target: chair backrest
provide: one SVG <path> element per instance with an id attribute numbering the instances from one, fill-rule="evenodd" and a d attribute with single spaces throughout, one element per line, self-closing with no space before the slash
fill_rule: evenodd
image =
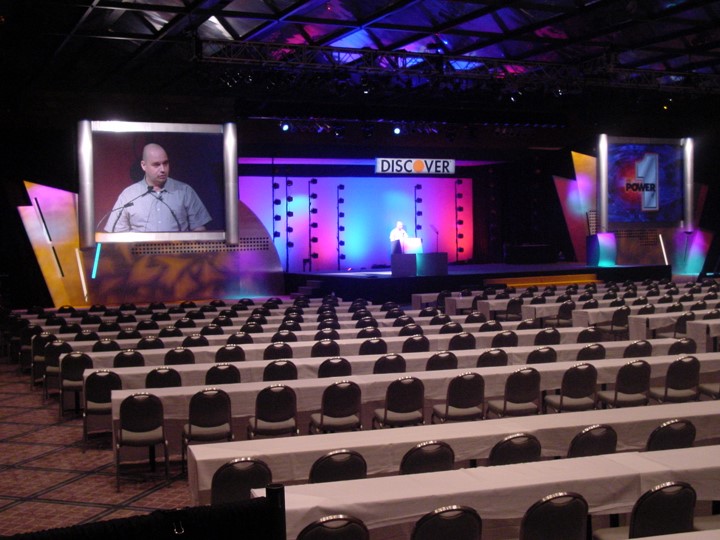
<path id="1" fill-rule="evenodd" d="M 346 359 L 338 356 L 334 357 L 328 358 L 321 363 L 318 369 L 318 378 L 337 377 L 352 376 L 352 364 Z"/>
<path id="2" fill-rule="evenodd" d="M 507 330 L 500 332 L 494 336 L 491 342 L 491 347 L 495 348 L 498 347 L 514 347 L 518 345 L 518 337 L 516 333 L 510 330 Z"/>
<path id="3" fill-rule="evenodd" d="M 694 339 L 688 337 L 684 337 L 679 339 L 672 344 L 668 350 L 668 355 L 691 354 L 695 354 L 697 350 L 697 345 Z"/>
<path id="4" fill-rule="evenodd" d="M 195 364 L 195 355 L 191 349 L 183 347 L 178 347 L 168 350 L 165 354 L 163 362 L 166 365 L 174 365 Z"/>
<path id="5" fill-rule="evenodd" d="M 386 410 L 396 412 L 412 412 L 423 409 L 424 405 L 424 384 L 420 379 L 413 377 L 403 377 L 394 381 L 389 384 L 386 393 Z"/>
<path id="6" fill-rule="evenodd" d="M 83 380 L 83 374 L 86 369 L 93 369 L 93 362 L 90 356 L 86 353 L 79 351 L 73 351 L 64 356 L 60 363 L 61 380 L 73 381 L 77 382 Z"/>
<path id="7" fill-rule="evenodd" d="M 358 329 L 369 327 L 378 327 L 379 325 L 378 321 L 374 317 L 370 316 L 366 316 L 361 318 L 356 321 L 355 328 L 360 328 Z M 338 325 L 339 325 L 339 321 L 335 321 Z"/>
<path id="8" fill-rule="evenodd" d="M 231 364 L 225 363 L 217 363 L 210 367 L 206 373 L 205 378 L 205 384 L 207 385 L 230 384 L 241 383 L 241 374 L 237 367 Z"/>
<path id="9" fill-rule="evenodd" d="M 94 343 L 92 347 L 92 352 L 99 352 L 120 351 L 121 349 L 120 345 L 114 340 L 109 338 L 102 338 Z"/>
<path id="10" fill-rule="evenodd" d="M 209 341 L 207 337 L 203 335 L 199 334 L 192 334 L 185 337 L 180 345 L 183 347 L 203 347 L 209 345 Z"/>
<path id="11" fill-rule="evenodd" d="M 467 332 L 460 332 L 453 336 L 450 340 L 448 345 L 448 349 L 453 350 L 468 350 L 476 348 L 476 338 L 471 334 Z"/>
<path id="12" fill-rule="evenodd" d="M 84 390 L 85 410 L 89 411 L 93 408 L 87 406 L 88 403 L 101 404 L 111 404 L 111 394 L 112 390 L 118 390 L 122 389 L 122 383 L 120 377 L 114 372 L 107 370 L 98 370 L 89 374 L 85 381 Z"/>
<path id="13" fill-rule="evenodd" d="M 158 337 L 162 338 L 167 337 L 182 337 L 183 335 L 182 329 L 174 326 L 168 326 L 161 329 L 158 333 Z"/>
<path id="14" fill-rule="evenodd" d="M 335 340 L 340 338 L 339 334 L 336 329 L 332 328 L 324 328 L 317 331 L 314 337 L 314 341 L 319 341 L 323 339 L 331 339 Z"/>
<path id="15" fill-rule="evenodd" d="M 651 314 L 655 313 L 656 309 L 654 305 L 652 304 L 647 304 L 647 303 L 642 305 L 638 312 L 639 315 Z"/>
<path id="16" fill-rule="evenodd" d="M 515 330 L 525 330 L 536 329 L 540 328 L 539 320 L 532 318 L 522 320 L 517 326 Z"/>
<path id="17" fill-rule="evenodd" d="M 339 481 L 361 479 L 367 477 L 367 465 L 366 461 L 360 453 L 353 450 L 341 449 L 330 452 L 319 458 L 312 464 L 309 475 L 309 483 L 321 483 L 335 481 Z"/>
<path id="18" fill-rule="evenodd" d="M 615 388 L 617 393 L 632 394 L 647 393 L 649 388 L 651 368 L 647 361 L 641 360 L 635 360 L 624 365 L 619 369 L 616 378 Z"/>
<path id="19" fill-rule="evenodd" d="M 402 327 L 398 333 L 398 336 L 406 336 L 423 335 L 424 333 L 423 327 L 415 323 L 410 323 Z M 375 329 L 378 331 L 379 333 L 379 329 Z"/>
<path id="20" fill-rule="evenodd" d="M 295 380 L 298 378 L 297 367 L 291 360 L 283 359 L 279 359 L 271 362 L 266 365 L 263 371 L 263 381 Z"/>
<path id="21" fill-rule="evenodd" d="M 340 353 L 340 347 L 338 343 L 332 340 L 328 339 L 324 339 L 313 344 L 311 351 L 311 357 L 329 357 L 338 356 Z"/>
<path id="22" fill-rule="evenodd" d="M 75 335 L 74 340 L 77 341 L 98 341 L 99 337 L 98 333 L 92 330 L 85 329 Z M 38 333 L 40 333 L 41 329 L 38 329 Z"/>
<path id="23" fill-rule="evenodd" d="M 130 349 L 118 352 L 113 359 L 113 368 L 130 367 L 141 367 L 145 365 L 145 361 L 143 355 L 138 351 Z"/>
<path id="24" fill-rule="evenodd" d="M 592 364 L 580 363 L 569 368 L 564 372 L 561 384 L 561 394 L 563 397 L 576 398 L 591 397 L 595 395 L 597 380 L 597 369 Z"/>
<path id="25" fill-rule="evenodd" d="M 502 326 L 500 322 L 495 320 L 488 320 L 490 321 L 483 322 L 480 326 L 478 330 L 480 332 L 498 332 L 502 331 Z"/>
<path id="26" fill-rule="evenodd" d="M 178 387 L 182 386 L 181 376 L 175 369 L 163 366 L 160 366 L 148 372 L 145 382 L 145 388 L 159 388 Z"/>
<path id="27" fill-rule="evenodd" d="M 127 431 L 137 433 L 150 432 L 162 427 L 164 419 L 163 414 L 163 405 L 161 401 L 157 396 L 145 392 L 141 392 L 130 395 L 121 402 L 119 412 L 119 428 L 118 433 L 120 437 L 123 431 Z"/>
<path id="28" fill-rule="evenodd" d="M 342 418 L 360 414 L 361 403 L 362 395 L 360 386 L 356 383 L 351 381 L 343 380 L 336 382 L 325 388 L 323 392 L 321 404 L 321 415 L 336 418 Z"/>
<path id="29" fill-rule="evenodd" d="M 272 482 L 272 474 L 267 464 L 260 460 L 245 457 L 233 460 L 223 465 L 214 473 L 211 484 L 211 505 L 218 505 L 239 502 L 249 500 L 251 496 L 251 490 L 255 488 L 263 488 Z"/>
<path id="30" fill-rule="evenodd" d="M 534 339 L 534 345 L 555 345 L 560 344 L 561 336 L 559 331 L 555 328 L 546 328 L 537 333 Z"/>
<path id="31" fill-rule="evenodd" d="M 425 318 L 431 318 L 438 314 L 439 312 L 437 308 L 433 307 L 425 307 L 420 310 L 418 314 L 418 317 Z"/>
<path id="32" fill-rule="evenodd" d="M 297 537 L 297 540 L 368 540 L 370 537 L 369 532 L 365 524 L 358 518 L 344 514 L 334 514 L 315 521 L 304 528 Z"/>
<path id="33" fill-rule="evenodd" d="M 448 386 L 446 402 L 447 406 L 461 409 L 465 409 L 471 407 L 479 407 L 482 411 L 484 400 L 484 396 L 485 384 L 484 379 L 480 374 L 472 372 L 467 372 L 456 376 L 449 382 Z"/>
<path id="34" fill-rule="evenodd" d="M 145 336 L 140 339 L 137 344 L 136 348 L 140 350 L 161 349 L 165 348 L 163 341 L 159 337 L 153 336 Z"/>
<path id="35" fill-rule="evenodd" d="M 685 419 L 675 419 L 664 422 L 653 430 L 648 438 L 646 445 L 646 450 L 651 451 L 689 448 L 693 446 L 696 434 L 696 429 L 693 423 Z"/>
<path id="36" fill-rule="evenodd" d="M 483 323 L 487 321 L 487 317 L 482 313 L 474 311 L 467 315 L 464 321 L 465 324 L 479 323 Z"/>
<path id="37" fill-rule="evenodd" d="M 400 474 L 411 474 L 452 470 L 455 458 L 453 450 L 450 445 L 443 441 L 432 440 L 422 442 L 416 445 L 405 453 L 401 461 L 400 468 Z"/>
<path id="38" fill-rule="evenodd" d="M 631 310 L 629 306 L 622 305 L 612 313 L 611 323 L 613 327 L 622 327 L 628 325 L 628 318 L 631 312 Z"/>
<path id="39" fill-rule="evenodd" d="M 696 316 L 695 312 L 691 311 L 684 313 L 680 315 L 676 321 L 674 326 L 674 330 L 675 334 L 683 334 L 687 332 L 687 322 L 695 320 Z"/>
<path id="40" fill-rule="evenodd" d="M 381 354 L 387 354 L 387 343 L 381 338 L 371 338 L 366 340 L 360 345 L 359 352 L 360 355 Z"/>
<path id="41" fill-rule="evenodd" d="M 647 357 L 652 356 L 653 347 L 651 342 L 644 340 L 637 340 L 630 344 L 626 347 L 623 353 L 623 358 L 636 358 Z"/>
<path id="42" fill-rule="evenodd" d="M 588 518 L 588 503 L 580 494 L 569 492 L 559 492 L 547 496 L 536 502 L 527 510 L 522 519 L 520 529 L 519 540 L 528 540 L 557 539 L 568 540 L 586 540 L 588 536 L 587 524 Z"/>
<path id="43" fill-rule="evenodd" d="M 384 355 L 377 359 L 373 367 L 373 374 L 396 373 L 404 373 L 406 370 L 406 361 L 402 355 L 393 353 Z"/>
<path id="44" fill-rule="evenodd" d="M 239 331 L 229 335 L 227 339 L 226 344 L 234 344 L 238 345 L 247 344 L 252 344 L 254 341 L 252 336 L 247 332 L 243 331 Z"/>
<path id="45" fill-rule="evenodd" d="M 504 366 L 508 365 L 508 357 L 507 352 L 502 349 L 495 348 L 483 352 L 478 357 L 476 364 L 477 367 L 491 367 Z"/>
<path id="46" fill-rule="evenodd" d="M 401 351 L 404 353 L 415 352 L 428 352 L 430 349 L 430 344 L 429 340 L 426 336 L 422 335 L 415 335 L 407 338 L 403 343 Z"/>
<path id="47" fill-rule="evenodd" d="M 695 491 L 689 484 L 682 482 L 669 482 L 659 485 L 644 493 L 637 501 L 631 513 L 629 529 L 629 538 L 635 538 L 679 533 L 693 531 L 693 527 L 696 497 Z"/>
<path id="48" fill-rule="evenodd" d="M 257 420 L 272 422 L 282 422 L 294 418 L 297 412 L 296 399 L 296 395 L 293 389 L 285 385 L 275 384 L 260 391 L 256 397 L 255 416 Z"/>
<path id="49" fill-rule="evenodd" d="M 282 342 L 297 342 L 298 340 L 297 336 L 294 331 L 286 328 L 282 328 L 275 332 L 270 339 L 271 343 Z"/>
<path id="50" fill-rule="evenodd" d="M 541 446 L 539 440 L 533 434 L 517 433 L 507 437 L 495 444 L 490 453 L 488 460 L 488 465 L 490 466 L 514 464 L 528 462 L 539 461 L 541 453 Z"/>
<path id="51" fill-rule="evenodd" d="M 439 334 L 458 334 L 462 332 L 463 328 L 461 324 L 452 320 L 451 322 L 445 323 L 440 329 Z"/>
<path id="52" fill-rule="evenodd" d="M 47 366 L 59 366 L 59 357 L 64 354 L 72 352 L 72 346 L 68 342 L 61 339 L 56 339 L 56 340 L 49 342 L 45 345 L 44 351 L 45 361 Z"/>
<path id="53" fill-rule="evenodd" d="M 599 307 L 599 303 L 597 299 L 593 298 L 590 299 L 583 303 L 582 308 L 583 309 L 596 309 Z"/>
<path id="54" fill-rule="evenodd" d="M 604 359 L 606 356 L 606 350 L 604 346 L 600 343 L 593 343 L 585 346 L 579 350 L 576 358 L 578 361 L 597 360 Z"/>
<path id="55" fill-rule="evenodd" d="M 191 437 L 193 427 L 208 428 L 227 425 L 229 431 L 231 428 L 231 403 L 229 395 L 223 390 L 216 388 L 205 388 L 192 396 L 190 400 L 188 412 L 188 424 Z"/>
<path id="56" fill-rule="evenodd" d="M 617 432 L 611 426 L 602 424 L 597 424 L 587 427 L 574 436 L 569 446 L 567 458 L 583 457 L 606 454 L 615 453 L 617 446 Z"/>
<path id="57" fill-rule="evenodd" d="M 398 317 L 397 317 L 393 323 L 392 327 L 401 327 L 406 326 L 406 325 L 415 323 L 415 322 L 413 318 L 407 315 L 403 315 Z"/>
<path id="58" fill-rule="evenodd" d="M 506 381 L 505 390 L 505 401 L 512 403 L 526 403 L 539 400 L 540 394 L 540 373 L 534 368 L 528 367 L 516 371 L 509 375 Z"/>
<path id="59" fill-rule="evenodd" d="M 442 313 L 440 313 L 431 318 L 430 325 L 436 326 L 441 326 L 449 322 L 453 322 L 450 316 Z"/>
<path id="60" fill-rule="evenodd" d="M 427 371 L 453 369 L 457 369 L 458 363 L 457 355 L 450 351 L 441 351 L 434 354 L 427 360 L 425 370 Z"/>
<path id="61" fill-rule="evenodd" d="M 527 358 L 526 364 L 553 363 L 557 361 L 557 354 L 555 350 L 551 347 L 541 347 L 530 352 Z"/>
<path id="62" fill-rule="evenodd" d="M 245 361 L 245 352 L 241 345 L 234 344 L 227 344 L 217 349 L 215 356 L 215 362 L 234 362 Z"/>
<path id="63" fill-rule="evenodd" d="M 670 364 L 667 369 L 665 386 L 666 390 L 693 390 L 698 391 L 700 368 L 700 363 L 697 357 L 688 355 L 677 359 Z"/>
<path id="64" fill-rule="evenodd" d="M 578 333 L 577 339 L 577 343 L 595 343 L 603 340 L 603 336 L 601 330 L 595 327 L 588 327 L 590 328 L 585 328 Z"/>
<path id="65" fill-rule="evenodd" d="M 263 355 L 263 359 L 267 360 L 271 360 L 286 359 L 293 358 L 293 350 L 291 346 L 287 343 L 283 342 L 275 342 L 269 344 L 265 349 Z"/>

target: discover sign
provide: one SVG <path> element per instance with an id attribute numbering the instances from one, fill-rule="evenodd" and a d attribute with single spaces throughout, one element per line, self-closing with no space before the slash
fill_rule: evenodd
<path id="1" fill-rule="evenodd" d="M 375 173 L 394 174 L 442 174 L 455 175 L 455 159 L 433 159 L 411 158 L 376 158 Z"/>

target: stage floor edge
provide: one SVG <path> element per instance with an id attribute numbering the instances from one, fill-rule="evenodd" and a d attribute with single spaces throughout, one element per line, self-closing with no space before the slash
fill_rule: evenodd
<path id="1" fill-rule="evenodd" d="M 499 286 L 510 285 L 523 288 L 531 284 L 555 283 L 559 286 L 572 283 L 602 282 L 609 280 L 620 282 L 627 280 L 641 281 L 646 278 L 659 279 L 672 278 L 672 267 L 664 265 L 628 265 L 609 267 L 590 267 L 583 263 L 562 263 L 545 264 L 449 264 L 447 275 L 429 276 L 393 277 L 389 267 L 329 272 L 286 272 L 285 277 L 286 294 L 306 294 L 315 297 L 333 293 L 344 299 L 364 298 L 375 303 L 391 300 L 408 305 L 412 294 L 445 290 L 457 291 L 463 289 L 479 290 L 489 285 Z"/>

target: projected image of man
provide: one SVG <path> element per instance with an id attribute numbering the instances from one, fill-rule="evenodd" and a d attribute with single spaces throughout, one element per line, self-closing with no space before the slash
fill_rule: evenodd
<path id="1" fill-rule="evenodd" d="M 158 144 L 150 143 L 143 148 L 141 166 L 145 174 L 144 178 L 123 190 L 119 196 L 105 225 L 105 232 L 170 232 L 205 231 L 207 225 L 212 219 L 206 208 L 193 188 L 186 184 L 170 177 L 170 160 L 164 148 Z"/>

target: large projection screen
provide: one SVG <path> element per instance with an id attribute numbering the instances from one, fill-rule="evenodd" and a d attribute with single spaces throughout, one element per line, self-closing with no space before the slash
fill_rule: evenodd
<path id="1" fill-rule="evenodd" d="M 79 212 L 80 248 L 92 248 L 98 242 L 216 241 L 221 240 L 229 244 L 238 243 L 237 190 L 237 133 L 235 124 L 184 124 L 82 120 L 78 127 L 78 150 L 80 181 Z M 202 231 L 180 228 L 182 220 L 170 209 L 178 228 L 151 232 L 135 229 L 117 232 L 114 227 L 128 207 L 134 207 L 136 203 L 118 204 L 118 196 L 126 188 L 143 180 L 144 174 L 140 165 L 143 147 L 150 143 L 160 145 L 167 153 L 170 163 L 170 177 L 184 183 L 194 191 L 209 213 L 210 220 Z M 162 196 L 151 193 L 157 204 L 170 208 Z"/>
<path id="2" fill-rule="evenodd" d="M 665 227 L 692 228 L 693 141 L 689 138 L 679 139 L 655 139 L 616 137 L 601 135 L 599 140 L 598 179 L 598 207 L 600 231 L 609 231 L 608 226 L 633 227 Z"/>

